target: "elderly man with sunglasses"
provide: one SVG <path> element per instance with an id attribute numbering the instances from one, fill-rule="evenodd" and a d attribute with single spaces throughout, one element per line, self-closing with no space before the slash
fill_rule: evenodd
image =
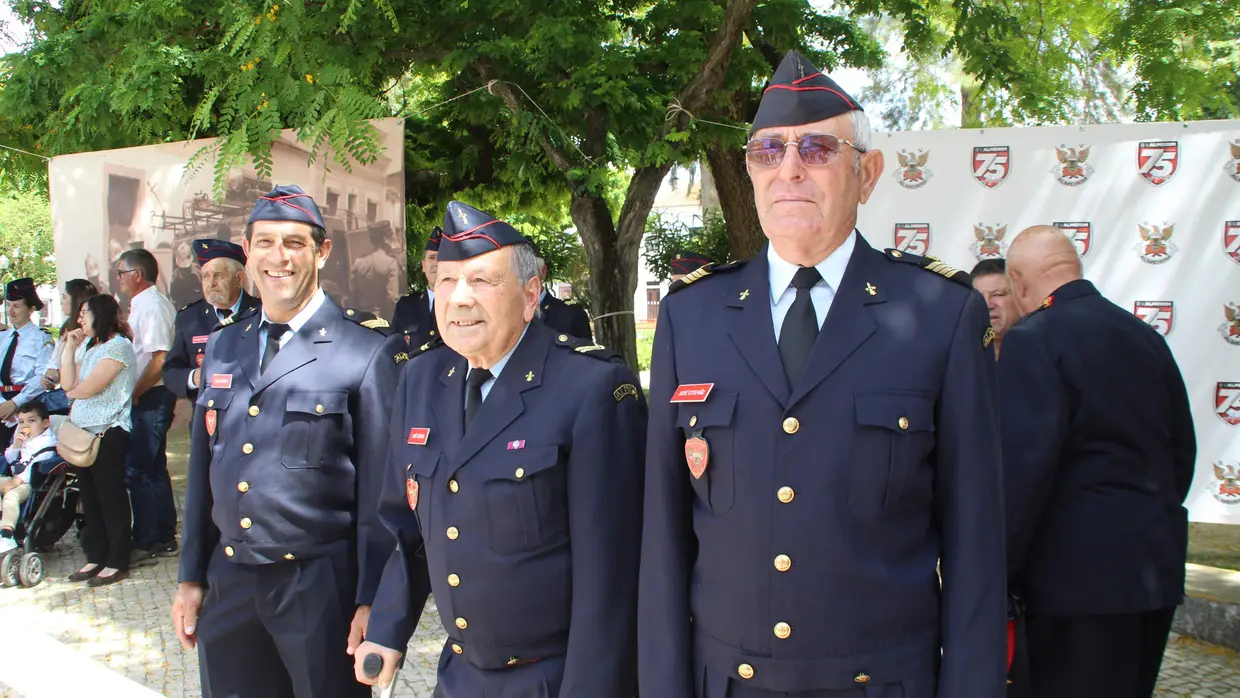
<path id="1" fill-rule="evenodd" d="M 883 155 L 869 148 L 869 126 L 860 105 L 797 52 L 788 53 L 762 97 L 745 154 L 767 246 L 752 261 L 706 266 L 675 283 L 660 310 L 653 355 L 639 604 L 639 674 L 641 695 L 754 698 L 997 698 L 1005 694 L 1006 607 L 1000 455 L 991 387 L 994 369 L 987 309 L 966 275 L 933 259 L 871 247 L 855 226 L 858 206 L 866 203 L 883 171 Z"/>

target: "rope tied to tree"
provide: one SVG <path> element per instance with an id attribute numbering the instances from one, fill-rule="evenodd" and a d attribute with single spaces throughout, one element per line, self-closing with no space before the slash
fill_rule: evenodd
<path id="1" fill-rule="evenodd" d="M 678 98 L 673 98 L 666 109 L 665 122 L 670 122 L 681 114 L 686 115 L 691 122 L 695 122 L 714 125 L 738 130 L 748 132 L 748 127 L 707 120 L 699 118 L 684 107 Z"/>

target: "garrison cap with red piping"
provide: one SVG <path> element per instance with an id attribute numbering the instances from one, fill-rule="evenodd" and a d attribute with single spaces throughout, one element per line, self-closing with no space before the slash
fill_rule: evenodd
<path id="1" fill-rule="evenodd" d="M 248 220 L 249 224 L 259 221 L 295 221 L 327 230 L 320 210 L 314 200 L 297 185 L 282 185 L 259 197 Z"/>
<path id="2" fill-rule="evenodd" d="M 773 127 L 794 126 L 825 120 L 855 110 L 862 110 L 861 106 L 836 83 L 815 67 L 796 50 L 788 52 L 766 87 L 750 131 L 751 135 L 760 129 Z"/>
<path id="3" fill-rule="evenodd" d="M 439 246 L 439 261 L 459 261 L 471 258 L 497 250 L 504 246 L 530 243 L 527 239 L 513 227 L 484 212 L 458 201 L 452 201 L 448 205 L 443 225 L 443 232 Z"/>

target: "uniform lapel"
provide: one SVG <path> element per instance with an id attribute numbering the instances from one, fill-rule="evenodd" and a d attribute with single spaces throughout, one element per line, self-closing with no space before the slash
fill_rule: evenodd
<path id="1" fill-rule="evenodd" d="M 259 376 L 259 326 L 261 322 L 261 316 L 256 314 L 244 319 L 236 321 L 243 328 L 237 341 L 241 344 L 236 354 L 238 362 L 252 389 L 258 384 Z"/>
<path id="2" fill-rule="evenodd" d="M 464 384 L 468 366 L 466 359 L 455 354 L 454 360 L 441 369 L 440 382 L 442 392 L 439 398 L 432 402 L 438 427 L 443 433 L 444 452 L 451 462 L 457 462 L 455 457 L 462 441 L 464 406 Z"/>
<path id="3" fill-rule="evenodd" d="M 524 410 L 522 392 L 540 386 L 553 332 L 535 321 L 529 328 L 488 394 L 469 429 L 464 435 L 456 463 L 458 468 L 466 463 L 489 443 L 505 428 L 519 417 Z"/>
<path id="4" fill-rule="evenodd" d="M 260 375 L 255 386 L 255 393 L 260 392 L 291 372 L 314 361 L 332 341 L 339 329 L 339 323 L 345 322 L 339 308 L 329 298 L 325 298 L 323 304 L 280 350 L 264 372 Z"/>
<path id="5" fill-rule="evenodd" d="M 770 392 L 781 405 L 786 403 L 789 392 L 773 330 L 766 246 L 747 264 L 740 274 L 741 283 L 727 299 L 729 320 L 728 333 L 746 361 Z"/>
<path id="6" fill-rule="evenodd" d="M 876 331 L 877 326 L 867 306 L 885 302 L 886 284 L 880 274 L 881 269 L 874 262 L 882 259 L 882 255 L 875 252 L 859 233 L 854 250 L 833 300 L 828 315 L 811 352 L 803 374 L 793 387 L 789 409 L 826 378 Z"/>

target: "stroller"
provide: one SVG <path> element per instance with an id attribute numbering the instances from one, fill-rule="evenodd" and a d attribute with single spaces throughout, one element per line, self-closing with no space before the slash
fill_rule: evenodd
<path id="1" fill-rule="evenodd" d="M 32 495 L 23 505 L 18 524 L 14 532 L 18 547 L 5 553 L 0 559 L 0 585 L 7 587 L 21 586 L 27 588 L 38 585 L 43 580 L 44 570 L 42 554 L 47 552 L 76 524 L 81 525 L 79 493 L 76 477 L 67 463 L 58 456 L 36 463 L 31 479 Z M 52 431 L 56 434 L 66 418 L 62 416 L 52 416 Z"/>

